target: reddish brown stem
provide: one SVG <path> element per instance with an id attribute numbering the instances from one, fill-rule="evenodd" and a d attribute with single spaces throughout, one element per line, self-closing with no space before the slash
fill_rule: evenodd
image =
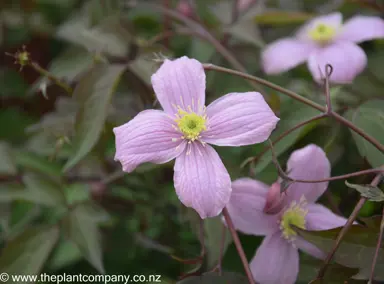
<path id="1" fill-rule="evenodd" d="M 329 264 L 338 248 L 340 245 L 343 238 L 355 220 L 360 210 L 367 200 L 365 197 L 361 197 L 347 221 L 347 222 L 339 233 L 339 234 L 336 239 L 335 243 L 332 249 L 328 255 L 327 256 L 322 266 L 319 271 L 316 279 L 322 279 L 324 276 Z M 382 174 L 379 174 L 372 180 L 371 185 L 373 186 L 377 186 L 381 180 Z"/>
<path id="2" fill-rule="evenodd" d="M 222 212 L 225 219 L 227 225 L 230 231 L 235 245 L 238 253 L 241 260 L 247 277 L 250 284 L 255 284 L 255 282 L 253 278 L 253 276 L 249 267 L 248 261 L 245 254 L 241 244 L 240 240 L 236 231 L 234 225 L 227 209 L 225 207 Z"/>
<path id="3" fill-rule="evenodd" d="M 379 235 L 375 252 L 374 257 L 372 262 L 370 278 L 368 283 L 373 283 L 374 279 L 374 274 L 375 268 L 377 261 L 380 249 L 383 236 L 384 226 L 384 205 L 383 207 L 382 214 L 382 218 L 380 226 L 380 231 Z"/>

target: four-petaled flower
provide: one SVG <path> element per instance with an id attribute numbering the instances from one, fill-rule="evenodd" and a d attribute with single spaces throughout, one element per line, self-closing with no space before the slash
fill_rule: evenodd
<path id="1" fill-rule="evenodd" d="M 232 187 L 233 191 L 227 208 L 236 229 L 247 234 L 266 236 L 257 251 L 250 265 L 255 280 L 262 284 L 294 284 L 299 270 L 299 261 L 298 248 L 311 255 L 320 258 L 325 256 L 323 252 L 313 245 L 307 242 L 297 234 L 291 225 L 308 230 L 325 230 L 342 226 L 346 223 L 346 219 L 336 215 L 324 206 L 314 203 L 327 188 L 328 182 L 316 183 L 294 183 L 282 194 L 280 194 L 280 185 L 277 181 L 270 188 L 261 182 L 246 178 L 242 178 L 233 182 Z M 330 175 L 330 164 L 323 150 L 312 144 L 293 152 L 288 161 L 287 170 L 291 178 L 311 180 L 318 179 L 327 179 Z"/>
<path id="2" fill-rule="evenodd" d="M 264 71 L 268 74 L 277 74 L 289 70 L 306 61 L 309 69 L 315 81 L 320 82 L 325 76 L 325 66 L 330 63 L 333 68 L 333 72 L 330 78 L 331 81 L 337 83 L 350 83 L 358 74 L 362 72 L 367 63 L 367 57 L 363 50 L 356 43 L 379 38 L 384 38 L 384 20 L 378 17 L 368 16 L 355 16 L 342 25 L 342 15 L 337 12 L 328 15 L 320 16 L 310 21 L 300 28 L 293 38 L 283 38 L 268 45 L 262 53 L 262 63 Z"/>
<path id="3" fill-rule="evenodd" d="M 116 140 L 116 152 L 115 159 L 121 162 L 124 171 L 131 172 L 141 163 L 148 162 L 159 164 L 164 163 L 176 158 L 174 169 L 174 182 L 177 195 L 183 204 L 196 210 L 202 218 L 217 216 L 229 201 L 231 190 L 231 181 L 228 173 L 217 153 L 209 144 L 224 146 L 235 146 L 248 145 L 265 141 L 270 135 L 279 120 L 259 93 L 254 92 L 240 93 L 230 93 L 216 100 L 205 108 L 205 96 L 206 78 L 202 64 L 193 59 L 183 57 L 172 61 L 166 60 L 151 79 L 157 98 L 164 110 L 147 110 L 140 112 L 137 116 L 127 123 L 114 129 Z"/>

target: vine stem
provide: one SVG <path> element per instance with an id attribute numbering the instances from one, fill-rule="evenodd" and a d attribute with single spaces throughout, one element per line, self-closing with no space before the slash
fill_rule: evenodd
<path id="1" fill-rule="evenodd" d="M 327 117 L 327 114 L 320 114 L 320 115 L 313 117 L 300 123 L 288 130 L 284 132 L 275 139 L 272 143 L 272 145 L 274 145 L 291 133 L 301 127 L 314 121 Z M 241 164 L 240 168 L 242 168 L 249 163 L 253 163 L 260 159 L 270 148 L 269 146 L 266 146 L 258 156 L 248 158 Z"/>
<path id="2" fill-rule="evenodd" d="M 275 90 L 290 97 L 324 113 L 332 117 L 352 130 L 361 136 L 370 143 L 383 153 L 384 153 L 384 146 L 376 139 L 368 134 L 363 130 L 352 123 L 343 117 L 331 110 L 330 111 L 325 107 L 292 91 L 289 90 L 261 78 L 223 67 L 211 64 L 202 64 L 206 70 L 213 70 L 238 76 L 243 78 L 260 84 Z"/>
<path id="3" fill-rule="evenodd" d="M 380 249 L 383 236 L 384 226 L 384 208 L 383 206 L 382 214 L 382 218 L 380 226 L 380 231 L 379 235 L 375 252 L 374 257 L 372 262 L 370 278 L 369 279 L 369 284 L 373 284 L 374 277 L 374 273 L 376 264 L 378 257 Z"/>
<path id="4" fill-rule="evenodd" d="M 250 284 L 256 284 L 253 278 L 253 276 L 249 267 L 248 261 L 245 254 L 239 238 L 229 213 L 227 209 L 228 208 L 224 208 L 222 212 L 225 219 L 227 225 L 230 231 L 235 245 L 238 253 L 243 265 L 247 277 Z"/>
<path id="5" fill-rule="evenodd" d="M 170 29 L 171 24 L 169 16 L 166 14 L 164 14 L 163 19 L 163 33 L 166 34 Z M 169 9 L 170 7 L 170 0 L 163 0 L 163 4 L 164 8 Z M 163 37 L 164 45 L 167 49 L 169 46 L 169 37 Z"/>
<path id="6" fill-rule="evenodd" d="M 330 252 L 327 256 L 325 260 L 318 273 L 316 280 L 321 280 L 324 276 L 329 265 L 329 264 L 333 257 L 336 251 L 339 247 L 343 238 L 355 220 L 360 210 L 367 200 L 367 198 L 363 197 L 361 197 L 347 221 L 346 223 L 339 233 L 336 239 L 335 243 Z M 372 186 L 376 186 L 379 184 L 383 174 L 379 174 L 372 180 L 371 184 Z"/>

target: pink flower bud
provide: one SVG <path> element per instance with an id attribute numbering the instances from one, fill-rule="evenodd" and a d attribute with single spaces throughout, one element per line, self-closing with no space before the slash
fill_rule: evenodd
<path id="1" fill-rule="evenodd" d="M 268 214 L 274 214 L 278 212 L 282 209 L 281 207 L 283 199 L 283 196 L 280 191 L 280 182 L 276 182 L 271 185 L 271 186 L 267 194 L 265 206 L 263 211 Z"/>

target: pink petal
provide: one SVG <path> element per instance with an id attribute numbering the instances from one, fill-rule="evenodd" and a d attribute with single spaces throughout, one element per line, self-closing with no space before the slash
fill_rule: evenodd
<path id="1" fill-rule="evenodd" d="M 379 17 L 367 16 L 356 16 L 345 22 L 343 26 L 342 30 L 337 38 L 343 40 L 350 41 L 358 43 L 361 42 L 380 38 L 384 38 L 384 20 Z"/>
<path id="2" fill-rule="evenodd" d="M 314 245 L 308 242 L 301 237 L 297 235 L 294 241 L 295 246 L 304 252 L 312 256 L 320 259 L 324 259 L 326 256 L 326 254 L 321 250 Z"/>
<path id="3" fill-rule="evenodd" d="M 317 26 L 317 25 L 322 24 L 333 27 L 336 29 L 340 28 L 342 24 L 342 14 L 338 12 L 336 12 L 329 14 L 320 16 L 310 20 L 306 23 L 297 31 L 296 36 L 299 39 L 312 41 L 312 40 L 309 36 L 309 32 Z"/>
<path id="4" fill-rule="evenodd" d="M 187 150 L 176 159 L 174 181 L 177 195 L 182 203 L 187 207 L 191 207 L 197 211 L 202 219 L 209 217 L 213 217 L 219 214 L 229 201 L 231 193 L 231 179 L 226 169 L 216 151 L 209 145 L 204 146 L 197 141 L 187 146 Z"/>
<path id="5" fill-rule="evenodd" d="M 236 229 L 246 234 L 261 235 L 271 234 L 279 229 L 277 215 L 266 215 L 263 211 L 266 202 L 266 198 L 268 191 L 268 186 L 261 182 L 246 178 L 236 179 L 232 184 L 232 192 L 230 200 L 226 207 L 230 215 Z"/>
<path id="6" fill-rule="evenodd" d="M 338 42 L 326 47 L 318 50 L 309 56 L 308 67 L 314 78 L 317 82 L 321 82 L 324 77 L 326 64 L 331 64 L 333 68 L 333 72 L 330 78 L 332 82 L 345 84 L 346 83 L 351 83 L 357 75 L 363 71 L 367 63 L 367 58 L 364 52 L 360 47 L 353 43 L 345 42 Z"/>
<path id="7" fill-rule="evenodd" d="M 324 151 L 319 147 L 313 144 L 311 144 L 293 152 L 290 157 L 287 164 L 287 171 L 289 176 L 294 179 L 311 180 L 327 179 L 330 175 L 330 164 Z M 289 204 L 292 201 L 299 201 L 303 195 L 309 203 L 315 202 L 324 192 L 328 186 L 328 182 L 318 183 L 303 183 L 295 182 L 286 190 L 287 198 L 286 200 Z"/>
<path id="8" fill-rule="evenodd" d="M 185 149 L 185 143 L 180 138 L 181 134 L 176 131 L 172 128 L 173 120 L 169 118 L 165 112 L 157 110 L 146 110 L 141 112 L 134 118 L 127 123 L 113 129 L 116 137 L 116 149 L 115 160 L 121 162 L 124 171 L 129 172 L 133 171 L 138 165 L 147 162 L 159 164 L 167 162 L 178 156 Z M 178 142 L 173 142 L 172 139 L 178 139 Z"/>
<path id="9" fill-rule="evenodd" d="M 307 60 L 309 56 L 312 51 L 316 50 L 316 46 L 315 43 L 302 41 L 292 38 L 284 38 L 267 45 L 261 56 L 262 64 L 263 69 L 265 73 L 270 74 L 276 74 L 284 72 L 297 66 L 303 63 Z"/>
<path id="10" fill-rule="evenodd" d="M 248 145 L 265 141 L 270 135 L 279 120 L 265 101 L 261 94 L 254 92 L 248 92 L 246 93 L 230 93 L 216 100 L 207 107 L 208 125 L 208 130 L 202 134 L 202 138 L 205 142 L 217 145 L 226 146 L 235 146 Z"/>
<path id="11" fill-rule="evenodd" d="M 172 115 L 176 113 L 178 106 L 187 111 L 190 106 L 194 112 L 199 113 L 201 112 L 205 103 L 206 76 L 202 64 L 196 60 L 184 56 L 175 60 L 165 60 L 159 69 L 151 78 L 152 84 L 157 97 L 165 112 Z"/>
<path id="12" fill-rule="evenodd" d="M 250 263 L 250 268 L 256 281 L 263 284 L 294 284 L 296 280 L 299 269 L 299 257 L 298 250 L 295 248 L 282 237 L 280 233 L 276 233 L 272 235 L 266 236 L 257 251 L 255 256 Z"/>
<path id="13" fill-rule="evenodd" d="M 326 230 L 339 227 L 344 226 L 347 220 L 343 217 L 337 215 L 327 208 L 319 204 L 308 204 L 308 213 L 306 217 L 306 230 Z"/>

